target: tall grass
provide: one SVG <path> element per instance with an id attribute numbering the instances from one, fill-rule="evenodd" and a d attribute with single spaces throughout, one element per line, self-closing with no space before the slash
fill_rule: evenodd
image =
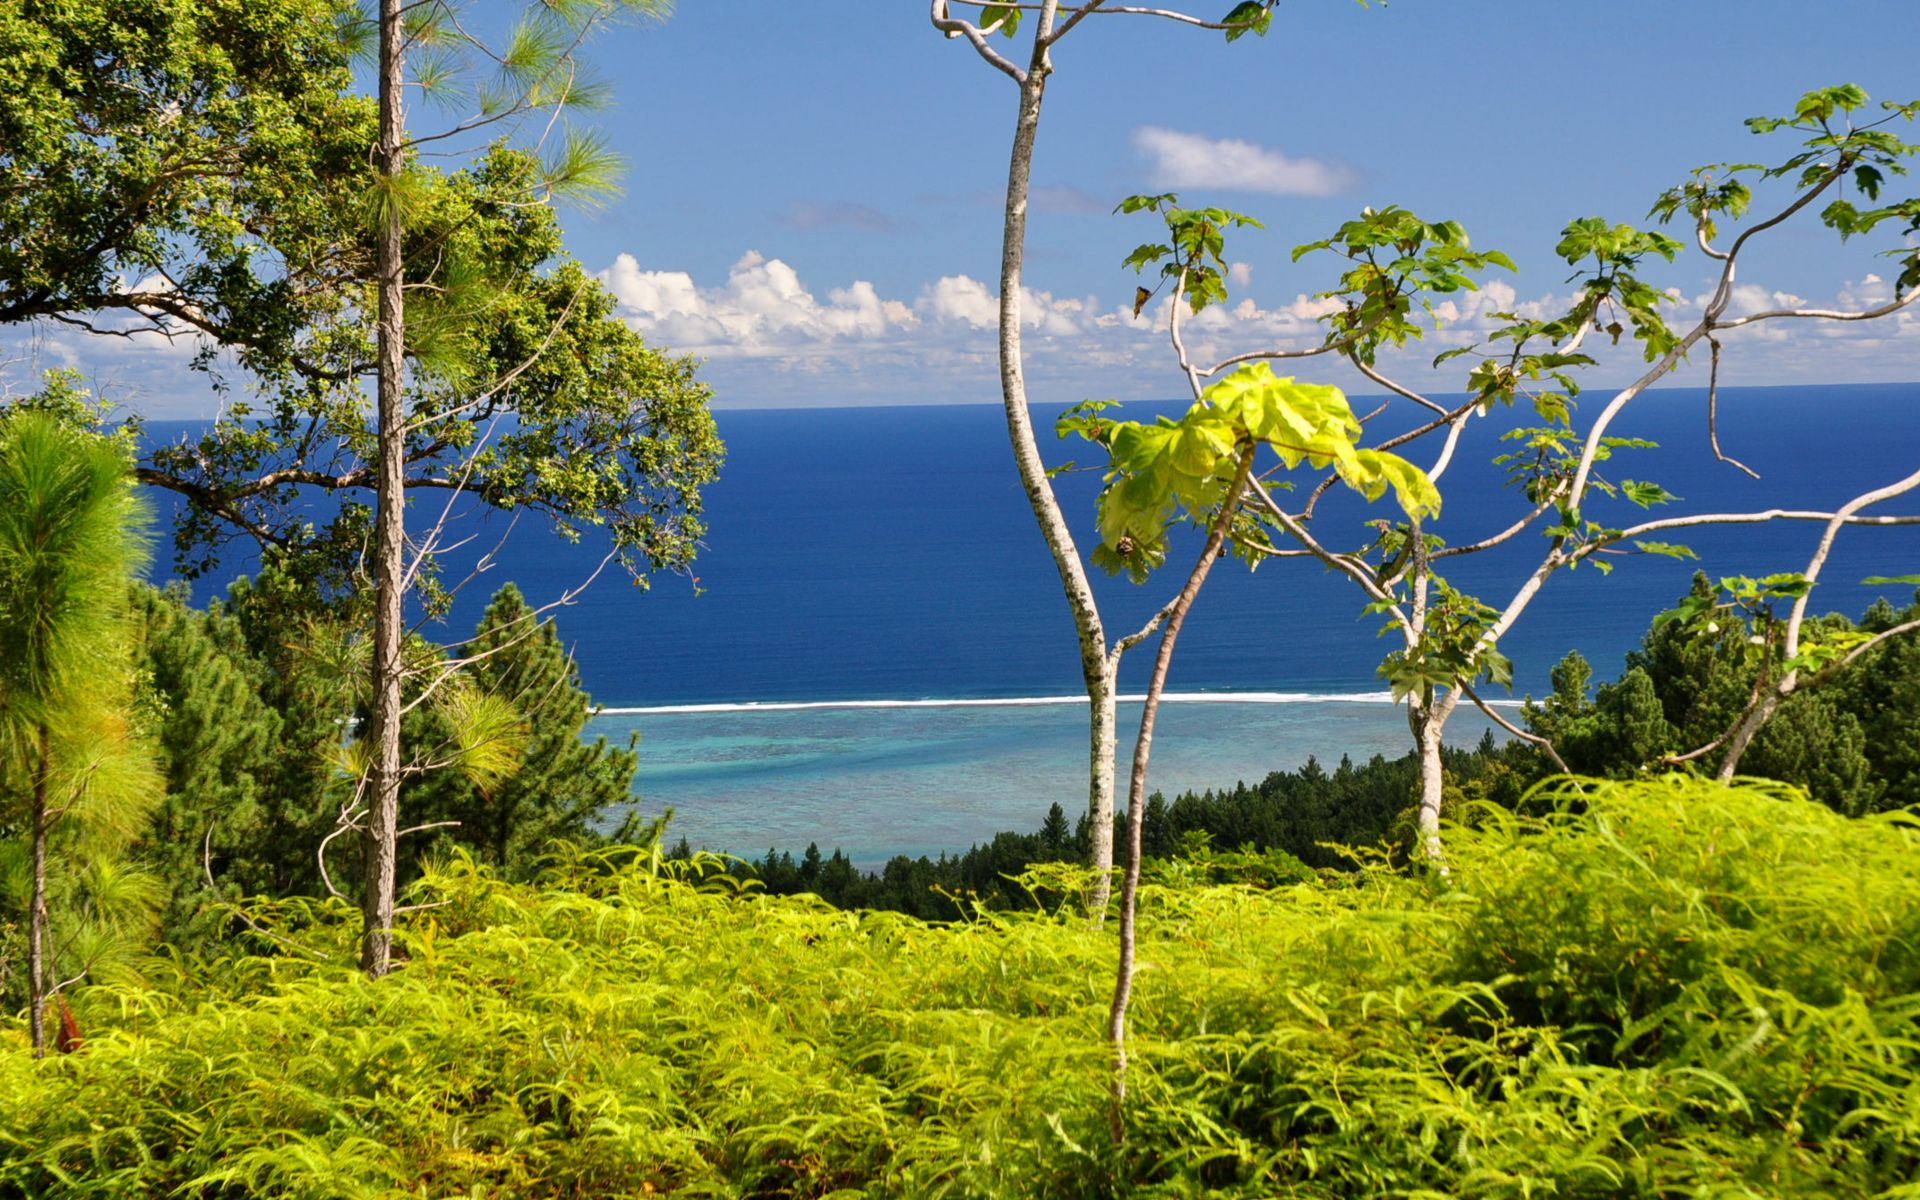
<path id="1" fill-rule="evenodd" d="M 1901 818 L 1850 821 L 1789 795 L 1673 780 L 1540 795 L 1530 816 L 1487 811 L 1449 837 L 1450 877 L 1420 880 L 1378 869 L 1281 888 L 1146 886 L 1125 1156 L 1107 1149 L 1103 1023 L 1113 938 L 1063 914 L 992 914 L 948 927 L 686 882 L 619 855 L 556 860 L 541 888 L 507 884 L 462 861 L 432 871 L 400 943 L 405 967 L 377 983 L 354 971 L 355 916 L 341 907 L 284 906 L 262 917 L 300 948 L 151 970 L 145 987 L 93 988 L 78 997 L 89 1040 L 83 1053 L 33 1064 L 18 1023 L 0 1026 L 0 1194 L 24 1196 L 1194 1196 L 1920 1196 L 1920 828 Z"/>

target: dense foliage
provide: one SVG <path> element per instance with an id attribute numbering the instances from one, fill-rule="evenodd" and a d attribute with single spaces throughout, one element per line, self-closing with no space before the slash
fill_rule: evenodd
<path id="1" fill-rule="evenodd" d="M 1390 844 L 1401 853 L 1411 845 L 1410 806 L 1417 782 L 1417 764 L 1411 755 L 1392 760 L 1377 755 L 1358 767 L 1346 758 L 1330 773 L 1313 758 L 1297 770 L 1273 772 L 1257 783 L 1180 794 L 1170 801 L 1158 791 L 1149 798 L 1144 814 L 1143 849 L 1148 857 L 1204 877 L 1237 880 L 1286 880 L 1310 876 L 1314 868 L 1352 868 L 1355 848 L 1370 849 Z M 1086 862 L 1090 841 L 1085 816 L 1072 826 L 1057 803 L 1033 833 L 1003 831 L 961 853 L 927 857 L 894 856 L 875 871 L 862 871 L 839 849 L 824 857 L 816 844 L 797 857 L 774 848 L 761 859 L 729 863 L 735 877 L 753 879 L 771 894 L 811 893 L 841 908 L 884 908 L 928 919 L 957 919 L 979 904 L 998 909 L 1034 908 L 1042 902 L 1018 877 L 1035 865 Z M 1512 804 L 1540 773 L 1533 750 L 1513 743 L 1499 744 L 1489 735 L 1474 750 L 1447 749 L 1444 758 L 1458 797 Z M 671 856 L 689 859 L 694 851 L 683 838 Z"/>
<path id="2" fill-rule="evenodd" d="M 647 0 L 532 4 L 495 54 L 445 5 L 386 2 L 376 22 L 342 0 L 27 1 L 0 8 L 0 322 L 50 321 L 119 336 L 192 334 L 224 391 L 221 416 L 134 468 L 136 428 L 104 429 L 104 412 L 57 372 L 37 395 L 0 407 L 0 1195 L 1920 1196 L 1920 640 L 1886 642 L 1843 673 L 1848 649 L 1920 622 L 1920 604 L 1779 629 L 1773 599 L 1805 600 L 1821 557 L 1803 575 L 1705 582 L 1657 622 L 1617 683 L 1570 655 L 1525 719 L 1558 753 L 1493 741 L 1441 750 L 1441 731 L 1468 681 L 1511 678 L 1496 641 L 1531 593 L 1504 613 L 1453 590 L 1420 523 L 1440 505 L 1432 481 L 1361 422 L 1336 389 L 1188 362 L 1175 321 L 1226 299 L 1221 228 L 1254 223 L 1137 196 L 1121 207 L 1164 219 L 1170 242 L 1134 252 L 1175 286 L 1169 331 L 1200 404 L 1154 427 L 1099 417 L 1098 403 L 1064 421 L 1110 453 L 1095 563 L 1140 577 L 1164 557 L 1167 525 L 1192 521 L 1213 539 L 1166 612 L 1153 696 L 1187 607 L 1223 539 L 1252 563 L 1287 534 L 1392 615 L 1405 636 L 1382 673 L 1406 701 L 1420 757 L 1284 773 L 1170 801 L 1145 797 L 1145 722 L 1128 823 L 1152 862 L 1135 917 L 1137 855 L 1128 864 L 1117 936 L 1085 917 L 1107 912 L 1106 768 L 1095 766 L 1093 812 L 1072 827 L 1058 803 L 1035 834 L 1003 833 L 959 856 L 895 860 L 866 875 L 843 854 L 769 852 L 758 864 L 660 847 L 630 811 L 635 749 L 581 742 L 591 706 L 551 626 L 509 585 L 454 647 L 404 632 L 403 596 L 441 614 L 450 522 L 482 507 L 531 512 L 566 541 L 594 528 L 627 571 L 687 571 L 722 453 L 694 361 L 651 347 L 621 319 L 607 286 L 565 253 L 553 195 L 606 182 L 593 139 L 569 135 L 557 159 L 525 146 L 471 144 L 439 163 L 405 135 L 402 86 L 447 97 L 457 59 L 491 59 L 480 113 L 445 137 L 592 97 L 572 53 L 588 29 Z M 1582 511 L 1617 486 L 1589 472 L 1631 439 L 1602 436 L 1623 391 L 1575 454 L 1568 372 L 1587 333 L 1626 331 L 1659 376 L 1713 329 L 1807 311 L 1721 319 L 1747 238 L 1844 181 L 1870 202 L 1917 149 L 1881 126 L 1920 115 L 1905 103 L 1869 125 L 1856 87 L 1809 92 L 1790 117 L 1748 123 L 1809 134 L 1807 148 L 1777 167 L 1719 167 L 1658 201 L 1661 220 L 1690 216 L 1723 281 L 1693 331 L 1671 330 L 1635 268 L 1683 245 L 1664 235 L 1584 217 L 1556 250 L 1588 278 L 1573 311 L 1546 322 L 1506 315 L 1470 375 L 1474 405 L 1527 398 L 1548 426 L 1501 459 L 1553 545 L 1535 579 L 1587 559 L 1629 536 Z M 1455 224 L 1372 208 L 1314 249 L 1348 259 L 1324 349 L 1367 367 L 1382 346 L 1418 337 L 1415 297 L 1470 287 L 1487 266 Z M 1017 316 L 1022 211 L 1034 119 L 1017 136 L 1002 280 L 1004 396 L 1028 493 L 1053 545 L 1080 634 L 1097 762 L 1108 762 L 1118 666 L 1025 425 Z M 176 556 L 188 574 L 207 569 L 235 535 L 257 542 L 266 570 L 201 612 L 133 580 L 146 529 L 132 481 L 186 498 Z M 1355 489 L 1396 493 L 1408 522 L 1335 556 L 1282 510 L 1254 462 L 1327 467 Z M 1710 244 L 1751 201 L 1744 177 L 1799 177 L 1799 198 L 1724 251 Z M 1817 211 L 1843 237 L 1920 223 L 1920 200 L 1867 208 L 1836 198 Z M 349 91 L 354 40 L 378 27 L 380 115 Z M 1734 725 L 1720 774 L 1744 767 L 1802 789 L 1702 783 L 1692 772 Z M 1027 74 L 992 54 L 1038 113 L 1046 40 Z M 1238 4 L 1224 33 L 1267 32 L 1270 0 Z M 1645 480 L 1616 490 L 1642 508 L 1676 498 Z M 1899 288 L 1920 281 L 1920 250 L 1893 250 Z M 983 17 L 1011 34 L 1019 6 L 983 5 Z M 1690 556 L 1684 547 L 1636 541 L 1639 552 Z"/>
<path id="3" fill-rule="evenodd" d="M 1657 622 L 1627 660 L 1623 676 L 1588 693 L 1591 667 L 1575 652 L 1553 671 L 1554 693 L 1528 715 L 1535 731 L 1552 737 L 1570 768 L 1588 774 L 1632 775 L 1712 742 L 1727 731 L 1751 699 L 1766 662 L 1752 647 L 1765 638 L 1764 621 L 1737 620 L 1703 605 L 1715 592 L 1705 575 L 1697 575 L 1684 602 L 1701 606 L 1694 619 Z M 1741 764 L 1744 773 L 1794 783 L 1842 812 L 1860 813 L 1920 806 L 1920 655 L 1920 638 L 1909 635 L 1888 639 L 1821 687 L 1794 693 L 1760 732 Z M 1872 635 L 1920 617 L 1920 594 L 1901 610 L 1881 598 L 1857 622 L 1836 614 L 1813 623 L 1826 638 L 1856 630 Z"/>
<path id="4" fill-rule="evenodd" d="M 1412 754 L 1389 760 L 1380 754 L 1358 766 L 1345 756 L 1332 772 L 1311 758 L 1301 767 L 1228 787 L 1149 797 L 1143 819 L 1143 850 L 1148 857 L 1225 878 L 1281 878 L 1311 869 L 1353 869 L 1356 851 L 1383 850 L 1400 862 L 1412 848 L 1419 766 Z M 1552 671 L 1553 692 L 1524 710 L 1530 731 L 1549 737 L 1570 768 L 1583 774 L 1627 779 L 1685 766 L 1661 761 L 1723 734 L 1751 696 L 1761 664 L 1745 651 L 1745 626 L 1709 630 L 1706 622 L 1657 622 L 1628 656 L 1620 678 L 1593 687 L 1591 666 L 1575 651 Z M 1920 637 L 1893 637 L 1822 688 L 1795 694 L 1761 732 L 1745 762 L 1749 774 L 1802 787 L 1813 799 L 1848 815 L 1914 809 L 1920 795 Z M 1072 827 L 1057 803 L 1034 833 L 1003 831 L 959 854 L 895 858 L 863 872 L 843 852 L 769 850 L 763 858 L 732 862 L 730 871 L 776 895 L 811 893 L 841 908 L 884 908 L 928 919 L 956 919 L 980 904 L 1001 909 L 1032 908 L 1043 902 L 1016 878 L 1037 864 L 1086 862 L 1089 842 L 1084 816 Z M 1511 810 L 1529 788 L 1559 772 L 1541 750 L 1516 739 L 1497 741 L 1490 730 L 1473 749 L 1442 749 L 1449 808 L 1482 800 Z M 1920 595 L 1903 610 L 1879 599 L 1857 622 L 1835 613 L 1818 619 L 1821 629 L 1877 632 L 1920 617 Z M 1710 584 L 1700 575 L 1689 594 L 1708 595 Z M 683 839 L 672 854 L 688 858 L 693 850 Z"/>
<path id="5" fill-rule="evenodd" d="M 138 894 L 141 910 L 159 916 L 137 922 L 138 941 L 129 948 L 93 938 L 92 957 L 145 953 L 158 941 L 183 949 L 216 947 L 236 925 L 231 904 L 245 896 L 318 897 L 327 894 L 317 857 L 351 782 L 341 772 L 343 731 L 358 718 L 356 660 L 330 662 L 318 649 L 326 631 L 281 578 L 240 581 L 206 611 L 189 607 L 183 591 L 136 586 L 119 604 L 124 643 L 102 683 L 131 693 L 116 733 L 146 765 L 136 779 L 138 804 L 116 803 L 112 820 L 82 840 L 111 854 L 92 853 L 85 870 Z M 475 631 L 474 645 L 490 650 L 471 685 L 501 699 L 530 729 L 512 773 L 487 786 L 454 769 L 422 772 L 405 789 L 421 823 L 440 826 L 409 842 L 405 878 L 433 847 L 467 852 L 516 879 L 529 875 L 551 840 L 645 840 L 652 826 L 632 818 L 623 824 L 607 820 L 608 808 L 632 801 L 634 750 L 579 739 L 592 705 L 550 623 L 533 622 L 519 593 L 509 585 L 498 593 Z M 21 994 L 26 895 L 25 783 L 7 776 L 0 789 L 0 1001 L 11 1007 Z M 417 754 L 445 743 L 448 733 L 445 713 L 423 706 L 409 725 L 407 743 Z M 53 872 L 65 891 L 87 896 L 81 864 Z M 337 886 L 356 878 L 357 855 L 336 854 L 331 866 Z M 105 715 L 75 732 L 96 746 Z"/>
<path id="6" fill-rule="evenodd" d="M 149 986 L 91 989 L 81 998 L 86 1050 L 42 1063 L 0 1053 L 0 1193 L 11 1195 L 711 1195 L 1912 1196 L 1919 1163 L 1920 898 L 1909 879 L 1920 830 L 1902 816 L 1850 820 L 1785 793 L 1670 779 L 1543 794 L 1524 816 L 1492 810 L 1449 838 L 1450 876 L 1414 877 L 1379 866 L 1290 887 L 1148 886 L 1128 1143 L 1105 1146 L 1104 982 L 1112 938 L 1065 912 L 989 915 L 949 926 L 677 881 L 646 857 L 583 855 L 555 861 L 539 888 L 505 882 L 463 859 L 441 865 L 416 890 L 444 906 L 407 918 L 404 969 L 374 984 L 351 969 L 357 922 L 343 907 L 284 905 L 269 917 L 288 942 L 249 956 L 157 968 Z M 1032 882 L 1071 888 L 1066 872 Z"/>

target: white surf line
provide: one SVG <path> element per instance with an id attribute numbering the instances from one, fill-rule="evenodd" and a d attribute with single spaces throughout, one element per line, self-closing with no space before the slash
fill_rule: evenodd
<path id="1" fill-rule="evenodd" d="M 951 699 L 900 699 L 713 703 L 626 707 L 597 708 L 597 715 L 681 715 L 829 710 L 1006 707 L 1028 707 L 1086 705 L 1087 697 L 1083 695 L 1003 698 Z M 1395 704 L 1390 691 L 1343 693 L 1249 692 L 1211 692 L 1165 693 L 1161 698 L 1162 703 L 1281 704 L 1340 703 Z M 1144 694 L 1124 694 L 1118 697 L 1120 703 L 1139 703 L 1145 699 Z M 1489 704 L 1517 708 L 1524 702 L 1515 700 L 1492 700 Z"/>

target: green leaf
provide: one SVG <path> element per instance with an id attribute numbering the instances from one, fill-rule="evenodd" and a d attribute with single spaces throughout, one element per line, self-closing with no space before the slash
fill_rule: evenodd
<path id="1" fill-rule="evenodd" d="M 1865 578 L 1862 583 L 1869 586 L 1908 585 L 1920 586 L 1920 574 L 1896 576 L 1873 576 Z"/>
<path id="2" fill-rule="evenodd" d="M 1015 35 L 1023 13 L 1017 5 L 1007 4 L 990 4 L 983 7 L 980 14 L 981 27 L 988 32 L 996 31 L 1005 37 L 1011 38 Z"/>
<path id="3" fill-rule="evenodd" d="M 1688 597 L 1674 608 L 1662 612 L 1653 619 L 1652 629 L 1657 631 L 1674 622 L 1690 623 L 1715 607 L 1712 596 L 1694 595 Z"/>
<path id="4" fill-rule="evenodd" d="M 1242 0 L 1220 22 L 1227 27 L 1225 35 L 1227 42 L 1232 43 L 1250 31 L 1264 37 L 1270 26 L 1272 0 Z"/>
<path id="5" fill-rule="evenodd" d="M 1678 559 L 1698 559 L 1698 555 L 1685 545 L 1654 541 L 1635 541 L 1634 545 L 1643 552 Z"/>
<path id="6" fill-rule="evenodd" d="M 1620 485 L 1620 491 L 1628 499 L 1639 507 L 1646 508 L 1680 499 L 1658 484 L 1645 481 L 1625 480 Z"/>

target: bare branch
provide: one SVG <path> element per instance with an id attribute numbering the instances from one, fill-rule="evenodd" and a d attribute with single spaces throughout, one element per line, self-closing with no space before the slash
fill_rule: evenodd
<path id="1" fill-rule="evenodd" d="M 1571 770 L 1558 753 L 1551 740 L 1545 737 L 1517 727 L 1502 716 L 1478 695 L 1470 685 L 1463 681 L 1456 681 L 1458 689 L 1464 694 L 1490 719 L 1513 736 L 1542 748 L 1561 773 L 1572 774 Z"/>
<path id="2" fill-rule="evenodd" d="M 1617 531 L 1608 537 L 1591 542 L 1572 553 L 1571 559 L 1583 559 L 1603 546 L 1614 545 L 1623 540 L 1672 529 L 1716 525 L 1760 524 L 1780 520 L 1811 521 L 1838 521 L 1842 524 L 1865 526 L 1895 526 L 1920 524 L 1920 515 L 1900 516 L 1873 516 L 1817 511 L 1771 509 L 1747 513 L 1712 513 L 1660 519 Z"/>
<path id="3" fill-rule="evenodd" d="M 1803 574 L 1809 585 L 1817 581 L 1841 529 L 1859 510 L 1920 488 L 1920 471 L 1916 471 L 1899 481 L 1861 494 L 1840 507 L 1828 521 L 1817 547 Z M 1795 600 L 1788 620 L 1784 650 L 1789 660 L 1799 653 L 1799 637 L 1812 592 L 1810 587 Z M 1790 671 L 1782 679 L 1783 684 L 1797 673 Z"/>
<path id="4" fill-rule="evenodd" d="M 948 16 L 947 0 L 931 0 L 930 19 L 934 27 L 950 38 L 964 36 L 982 58 L 993 67 L 1007 75 L 1018 84 L 1026 85 L 1027 73 L 993 49 L 987 42 L 982 30 L 969 22 Z"/>
<path id="5" fill-rule="evenodd" d="M 1738 460 L 1723 453 L 1717 434 L 1718 377 L 1721 353 L 1721 342 L 1709 334 L 1708 340 L 1711 354 L 1707 414 L 1707 419 L 1710 447 L 1716 458 L 1737 468 L 1756 480 L 1760 479 L 1759 473 Z"/>
<path id="6" fill-rule="evenodd" d="M 463 822 L 455 819 L 422 824 L 397 830 L 395 834 L 396 838 L 419 832 L 429 831 L 440 828 L 461 826 Z"/>
<path id="7" fill-rule="evenodd" d="M 1393 596 L 1375 580 L 1365 564 L 1327 550 L 1292 516 L 1284 511 L 1263 488 L 1252 488 L 1248 490 L 1291 537 L 1323 563 L 1353 579 L 1370 598 L 1387 606 L 1387 610 L 1399 625 L 1410 646 L 1418 639 L 1414 627 Z"/>
<path id="8" fill-rule="evenodd" d="M 243 922 L 255 934 L 300 953 L 310 955 L 323 961 L 331 957 L 324 952 L 310 948 L 262 926 L 241 907 L 226 900 L 212 874 L 210 860 L 210 844 L 213 830 L 210 826 L 203 840 L 203 873 L 209 893 L 214 896 L 216 904 Z"/>
<path id="9" fill-rule="evenodd" d="M 1699 323 L 1662 356 L 1642 376 L 1620 392 L 1605 406 L 1588 433 L 1566 502 L 1576 510 L 1582 502 L 1602 439 L 1615 416 L 1642 391 L 1675 368 L 1694 344 L 1717 328 L 1729 328 L 1777 316 L 1816 315 L 1812 310 L 1760 314 L 1723 323 L 1719 320 L 1731 299 L 1739 252 L 1756 235 L 1778 225 L 1808 205 L 1838 179 L 1843 171 L 1836 166 L 1776 214 L 1744 230 L 1725 254 L 1717 288 Z M 1920 294 L 1919 290 L 1891 304 L 1858 316 L 1840 315 L 1833 319 L 1862 319 L 1891 312 Z M 1583 323 L 1582 333 L 1591 324 L 1590 320 Z"/>
<path id="10" fill-rule="evenodd" d="M 1357 354 L 1348 354 L 1348 359 L 1351 364 L 1370 380 L 1396 394 L 1444 416 L 1449 420 L 1453 419 L 1453 414 L 1444 406 L 1402 385 L 1379 372 L 1371 365 L 1362 360 Z"/>
<path id="11" fill-rule="evenodd" d="M 1767 320 L 1786 319 L 1812 319 L 1850 322 L 1876 319 L 1892 314 L 1920 299 L 1920 287 L 1906 292 L 1885 304 L 1870 309 L 1856 310 L 1783 309 L 1766 311 L 1714 323 L 1717 329 L 1731 329 Z"/>
<path id="12" fill-rule="evenodd" d="M 525 624 L 525 628 L 506 641 L 474 654 L 450 657 L 436 665 L 434 678 L 411 700 L 402 707 L 401 713 L 411 712 L 427 701 L 458 672 L 505 651 L 536 632 L 544 616 L 558 608 L 571 605 L 598 577 L 615 556 L 616 551 L 609 551 L 587 579 L 564 592 L 559 598 L 529 610 L 516 620 Z M 470 645 L 476 638 L 448 644 L 454 647 Z"/>
<path id="13" fill-rule="evenodd" d="M 1201 400 L 1203 392 L 1199 374 L 1189 359 L 1180 331 L 1180 314 L 1189 270 L 1183 265 L 1176 279 L 1169 307 L 1169 334 L 1178 364 L 1187 378 L 1192 395 L 1196 401 Z"/>
<path id="14" fill-rule="evenodd" d="M 1170 602 L 1156 612 L 1141 628 L 1117 641 L 1110 652 L 1109 657 L 1111 661 L 1117 664 L 1123 654 L 1143 641 L 1159 628 L 1173 611 L 1175 600 Z"/>
<path id="15" fill-rule="evenodd" d="M 1553 496 L 1539 504 L 1530 512 L 1504 530 L 1478 542 L 1443 548 L 1434 552 L 1431 557 L 1437 559 L 1479 552 L 1500 544 L 1519 534 L 1553 506 Z"/>

